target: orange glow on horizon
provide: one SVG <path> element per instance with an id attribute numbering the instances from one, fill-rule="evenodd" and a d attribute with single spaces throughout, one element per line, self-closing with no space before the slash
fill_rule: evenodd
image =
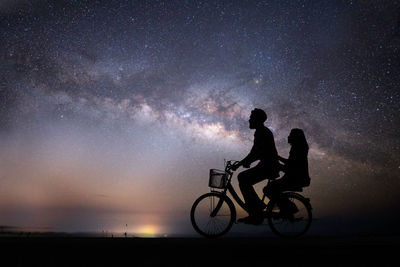
<path id="1" fill-rule="evenodd" d="M 133 232 L 137 235 L 141 237 L 154 237 L 160 234 L 160 227 L 157 226 L 152 224 L 144 224 L 146 225 L 142 225 L 134 229 Z"/>

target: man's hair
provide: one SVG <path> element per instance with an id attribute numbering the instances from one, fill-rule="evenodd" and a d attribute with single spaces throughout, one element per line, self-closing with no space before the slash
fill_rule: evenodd
<path id="1" fill-rule="evenodd" d="M 262 122 L 263 124 L 267 119 L 267 115 L 264 110 L 256 108 L 251 111 L 251 115 L 255 117 L 254 118 L 258 121 Z"/>

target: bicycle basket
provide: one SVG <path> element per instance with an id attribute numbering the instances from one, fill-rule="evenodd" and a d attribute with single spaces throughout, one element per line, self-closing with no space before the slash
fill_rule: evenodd
<path id="1" fill-rule="evenodd" d="M 228 179 L 228 175 L 223 171 L 215 169 L 210 169 L 209 186 L 209 187 L 213 188 L 217 188 L 221 189 L 226 187 Z"/>

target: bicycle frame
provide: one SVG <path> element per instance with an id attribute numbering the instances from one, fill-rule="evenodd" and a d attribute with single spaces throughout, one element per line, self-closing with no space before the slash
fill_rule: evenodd
<path id="1" fill-rule="evenodd" d="M 247 211 L 247 208 L 244 202 L 238 195 L 235 190 L 231 183 L 232 175 L 233 174 L 231 174 L 226 187 L 224 191 L 225 196 L 226 195 L 226 191 L 230 191 L 229 192 L 234 200 L 236 201 L 238 205 L 246 211 Z"/>
<path id="2" fill-rule="evenodd" d="M 227 191 L 230 191 L 229 192 L 236 203 L 247 212 L 248 212 L 246 205 L 243 200 L 239 197 L 231 183 L 233 173 L 230 168 L 232 165 L 229 160 L 225 168 L 225 173 L 228 173 L 229 175 L 228 181 L 226 186 L 222 192 L 219 192 L 223 195 L 224 195 L 229 198 L 227 195 Z M 223 201 L 223 199 L 221 199 L 218 203 L 213 211 L 210 215 L 211 217 L 215 217 L 222 205 Z M 307 202 L 305 203 L 309 203 L 309 199 L 306 198 L 301 195 L 294 192 L 291 194 L 295 194 L 302 198 Z M 265 198 L 265 194 L 264 193 L 262 200 L 263 202 Z M 269 178 L 267 183 L 268 183 L 272 180 L 270 179 Z M 220 191 L 216 191 L 214 192 L 218 192 Z"/>
<path id="3" fill-rule="evenodd" d="M 229 162 L 225 168 L 225 172 L 229 174 L 229 179 L 228 177 L 227 185 L 221 193 L 229 198 L 227 195 L 227 191 L 229 191 L 229 192 L 238 205 L 246 211 L 248 212 L 247 208 L 245 204 L 240 197 L 239 197 L 231 183 L 233 173 L 230 169 L 230 165 Z M 211 214 L 211 217 L 215 217 L 222 205 L 223 201 L 222 198 L 216 206 L 214 210 Z"/>
<path id="4" fill-rule="evenodd" d="M 233 198 L 239 205 L 242 208 L 246 211 L 248 212 L 247 208 L 245 204 L 240 197 L 239 197 L 231 183 L 231 181 L 233 174 L 230 170 L 229 173 L 228 171 L 229 175 L 230 175 L 228 180 L 227 185 L 224 190 L 221 194 L 225 195 L 226 196 L 227 195 L 226 192 L 229 191 Z M 295 195 L 303 199 L 309 208 L 312 209 L 312 207 L 310 203 L 310 199 L 305 197 L 304 196 L 293 191 L 289 191 L 284 191 L 285 193 L 289 192 L 293 195 Z M 216 211 L 215 214 L 217 213 L 221 205 L 217 205 L 215 210 L 213 211 Z M 262 200 L 263 202 L 265 198 L 265 194 L 264 193 Z M 267 184 L 272 180 L 270 179 L 268 179 Z"/>

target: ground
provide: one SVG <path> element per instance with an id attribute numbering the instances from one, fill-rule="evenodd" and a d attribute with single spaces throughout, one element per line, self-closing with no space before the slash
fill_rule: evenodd
<path id="1" fill-rule="evenodd" d="M 87 237 L 34 237 L 0 237 L 2 263 L 7 262 L 4 266 L 203 266 L 230 265 L 249 266 L 256 263 L 262 263 L 267 266 L 296 266 L 307 265 L 330 266 L 367 266 L 374 265 L 379 266 L 392 265 L 393 260 L 397 260 L 397 253 L 400 247 L 400 235 L 382 235 L 378 236 L 338 237 L 309 237 L 296 240 L 290 240 L 278 238 L 224 238 L 212 240 L 201 238 L 109 238 Z"/>

